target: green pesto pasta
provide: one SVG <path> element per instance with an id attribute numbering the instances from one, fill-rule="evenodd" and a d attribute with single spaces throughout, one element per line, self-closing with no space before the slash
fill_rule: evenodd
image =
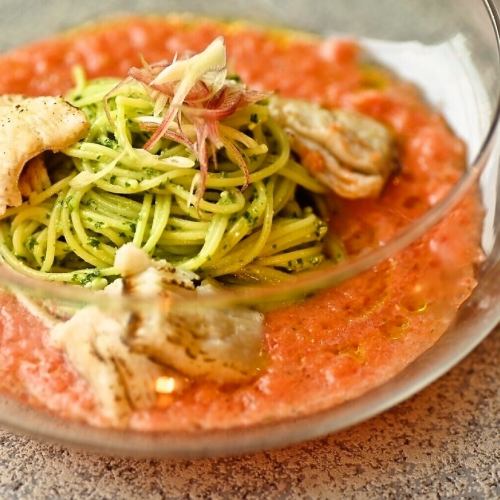
<path id="1" fill-rule="evenodd" d="M 299 188 L 314 195 L 323 193 L 323 187 L 291 156 L 288 136 L 269 116 L 265 100 L 243 107 L 219 123 L 222 145 L 210 162 L 203 196 L 196 201 L 195 191 L 200 181 L 199 161 L 188 146 L 164 137 L 149 151 L 143 148 L 152 133 L 145 124 L 161 120 L 155 113 L 155 101 L 139 82 L 126 82 L 110 94 L 119 81 L 110 78 L 87 81 L 82 71 L 76 71 L 76 87 L 67 96 L 68 101 L 86 113 L 91 126 L 86 138 L 60 154 L 45 158 L 51 185 L 48 189 L 33 191 L 20 207 L 8 209 L 0 223 L 0 252 L 4 260 L 17 271 L 37 278 L 101 288 L 118 276 L 113 264 L 116 250 L 130 241 L 156 259 L 165 259 L 179 268 L 195 272 L 202 278 L 212 278 L 229 282 L 278 282 L 294 273 L 316 266 L 324 260 L 323 241 L 328 228 L 311 207 L 298 203 L 297 192 Z M 248 178 L 244 175 L 234 158 L 234 147 L 238 150 L 248 166 Z M 193 134 L 192 125 L 186 124 L 183 131 L 186 135 Z M 105 109 L 104 98 L 111 94 Z"/>

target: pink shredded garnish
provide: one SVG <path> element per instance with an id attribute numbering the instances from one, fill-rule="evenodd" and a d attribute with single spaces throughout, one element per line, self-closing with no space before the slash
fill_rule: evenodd
<path id="1" fill-rule="evenodd" d="M 169 127 L 175 117 L 177 110 L 172 108 L 169 109 L 162 122 L 154 133 L 144 146 L 144 149 L 151 150 L 154 145 L 163 137 L 165 137 L 169 130 Z"/>
<path id="2" fill-rule="evenodd" d="M 244 190 L 248 187 L 250 180 L 250 176 L 247 163 L 246 162 L 238 148 L 231 142 L 229 142 L 224 144 L 227 151 L 229 157 L 239 166 L 243 173 L 245 178 L 245 182 L 241 189 Z"/>
<path id="3" fill-rule="evenodd" d="M 164 137 L 178 143 L 185 145 L 189 149 L 194 150 L 194 145 L 185 135 L 172 130 L 165 131 Z M 139 125 L 141 129 L 146 131 L 153 132 L 157 130 L 158 124 L 151 122 L 143 122 Z"/>
<path id="4" fill-rule="evenodd" d="M 185 96 L 181 104 L 176 92 L 180 81 L 171 81 L 158 75 L 175 63 L 180 64 L 175 58 L 171 63 L 165 61 L 149 64 L 144 60 L 142 68 L 133 67 L 129 69 L 128 77 L 110 92 L 105 99 L 106 113 L 111 122 L 111 115 L 109 111 L 108 100 L 121 85 L 132 80 L 139 82 L 149 90 L 154 99 L 162 99 L 166 102 L 161 123 L 143 121 L 140 125 L 143 130 L 152 132 L 151 136 L 144 146 L 145 150 L 151 150 L 161 138 L 166 138 L 184 145 L 196 155 L 200 165 L 200 179 L 195 193 L 198 204 L 205 192 L 210 155 L 217 163 L 217 149 L 225 148 L 229 158 L 239 166 L 245 178 L 244 189 L 249 185 L 249 169 L 244 157 L 234 142 L 221 136 L 219 123 L 233 114 L 239 109 L 268 97 L 268 93 L 248 89 L 245 85 L 227 79 L 223 84 L 219 79 L 217 86 L 213 86 L 201 77 L 198 81 L 194 82 L 189 90 L 184 89 Z M 182 129 L 183 120 L 195 127 L 196 137 L 194 141 L 185 135 Z M 213 71 L 225 71 L 225 68 L 218 68 Z M 176 105 L 171 105 L 175 95 Z M 158 113 L 163 106 L 163 101 L 159 106 Z M 173 74 L 179 70 L 175 67 Z"/>
<path id="5" fill-rule="evenodd" d="M 163 65 L 158 65 L 156 70 L 148 68 L 139 68 L 133 67 L 129 69 L 129 76 L 139 82 L 150 88 L 160 92 L 171 98 L 175 92 L 175 83 L 157 84 L 152 83 L 159 72 L 168 65 Z M 210 97 L 211 92 L 207 85 L 203 81 L 199 81 L 189 92 L 185 100 L 188 104 L 196 104 L 206 100 Z"/>
<path id="6" fill-rule="evenodd" d="M 224 146 L 220 136 L 219 126 L 217 121 L 213 120 L 207 120 L 206 123 L 207 128 L 208 138 L 216 150 Z M 215 159 L 215 153 L 214 156 Z"/>

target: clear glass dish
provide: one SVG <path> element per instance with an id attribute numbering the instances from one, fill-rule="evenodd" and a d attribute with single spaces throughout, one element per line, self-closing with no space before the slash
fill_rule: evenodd
<path id="1" fill-rule="evenodd" d="M 345 281 L 400 251 L 419 238 L 450 211 L 472 185 L 479 182 L 485 209 L 482 243 L 486 258 L 478 272 L 479 283 L 470 299 L 462 306 L 452 326 L 432 348 L 386 384 L 338 407 L 303 417 L 256 426 L 220 431 L 185 433 L 144 433 L 98 429 L 78 423 L 66 421 L 27 407 L 6 397 L 0 397 L 0 424 L 34 435 L 104 452 L 146 456 L 171 456 L 194 457 L 237 453 L 285 445 L 329 433 L 362 421 L 410 396 L 440 376 L 467 354 L 487 335 L 500 319 L 500 228 L 498 164 L 500 153 L 497 131 L 500 83 L 499 17 L 492 0 L 380 0 L 375 8 L 369 0 L 340 0 L 316 1 L 313 9 L 308 1 L 261 0 L 252 3 L 215 1 L 208 3 L 194 0 L 162 1 L 88 1 L 77 6 L 67 1 L 5 0 L 0 7 L 0 51 L 88 22 L 128 12 L 154 13 L 187 12 L 214 17 L 244 19 L 254 22 L 308 31 L 322 35 L 345 34 L 357 38 L 380 61 L 423 89 L 430 102 L 440 109 L 457 134 L 468 143 L 468 170 L 449 194 L 422 217 L 409 225 L 395 238 L 383 246 L 340 265 L 301 275 L 292 285 L 298 294 L 310 293 Z M 14 274 L 3 265 L 0 269 L 0 280 L 5 284 L 42 297 L 70 303 L 96 303 L 98 299 L 90 291 L 75 288 L 70 291 Z M 197 307 L 224 307 L 263 299 L 277 301 L 289 295 L 290 283 L 282 286 L 242 288 L 236 293 L 221 293 L 198 300 Z M 124 299 L 111 305 L 115 308 L 149 308 L 159 306 L 150 302 L 128 302 Z"/>

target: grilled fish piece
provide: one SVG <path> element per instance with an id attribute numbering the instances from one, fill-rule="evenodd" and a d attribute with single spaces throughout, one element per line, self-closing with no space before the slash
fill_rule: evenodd
<path id="1" fill-rule="evenodd" d="M 124 279 L 124 288 L 130 293 L 148 289 L 154 295 L 160 294 L 163 298 L 167 312 L 148 311 L 134 315 L 129 326 L 127 341 L 133 352 L 144 353 L 159 363 L 170 367 L 191 378 L 204 378 L 220 383 L 242 383 L 254 378 L 264 366 L 265 360 L 262 351 L 262 332 L 263 314 L 248 309 L 234 308 L 221 310 L 196 304 L 197 292 L 166 285 L 164 270 L 151 267 L 142 273 Z"/>
<path id="2" fill-rule="evenodd" d="M 18 182 L 19 191 L 24 199 L 29 198 L 30 195 L 34 193 L 38 193 L 50 187 L 51 183 L 45 164 L 44 160 L 41 155 L 36 157 L 28 161 L 28 162 L 23 169 Z"/>
<path id="3" fill-rule="evenodd" d="M 356 112 L 342 109 L 328 110 L 310 102 L 273 96 L 270 100 L 269 107 L 270 114 L 290 135 L 292 140 L 291 147 L 300 157 L 304 165 L 324 184 L 342 197 L 351 199 L 379 196 L 389 176 L 396 168 L 396 151 L 394 139 L 388 128 L 371 118 Z"/>
<path id="4" fill-rule="evenodd" d="M 121 324 L 113 318 L 108 318 L 99 308 L 88 306 L 77 312 L 70 320 L 56 325 L 51 331 L 51 340 L 54 345 L 64 351 L 70 364 L 89 384 L 96 399 L 99 403 L 104 417 L 117 425 L 125 420 L 130 410 L 125 392 L 125 388 L 120 382 L 118 371 L 111 361 L 102 357 L 95 348 L 95 341 L 97 336 L 102 334 L 112 336 L 119 337 L 121 332 Z"/>
<path id="5" fill-rule="evenodd" d="M 123 334 L 126 330 L 127 316 L 106 313 L 94 306 L 89 306 L 80 310 L 69 320 L 54 327 L 51 332 L 51 339 L 56 346 L 64 350 L 69 361 L 74 368 L 89 384 L 101 408 L 104 417 L 119 427 L 125 425 L 131 410 L 151 407 L 156 400 L 155 385 L 157 378 L 166 373 L 164 369 L 144 356 L 131 353 L 129 348 L 123 343 Z"/>
<path id="6" fill-rule="evenodd" d="M 132 410 L 152 407 L 157 399 L 156 382 L 165 376 L 170 377 L 177 392 L 186 386 L 186 378 L 206 378 L 222 384 L 248 381 L 256 376 L 266 361 L 262 354 L 262 330 L 263 316 L 259 313 L 245 309 L 215 310 L 196 305 L 195 274 L 177 269 L 164 261 L 153 261 L 147 254 L 130 243 L 120 248 L 115 256 L 115 266 L 123 276 L 100 293 L 109 297 L 126 295 L 140 299 L 153 298 L 151 310 L 143 300 L 136 311 L 104 310 L 96 306 L 87 306 L 77 312 L 67 321 L 57 323 L 51 330 L 51 340 L 64 351 L 70 363 L 88 383 L 102 409 L 103 415 L 116 426 L 125 426 Z M 187 299 L 191 300 L 188 310 L 179 308 Z M 158 308 L 158 298 L 162 307 Z"/>
<path id="7" fill-rule="evenodd" d="M 144 252 L 128 243 L 119 249 L 115 258 L 115 266 L 123 275 L 123 294 L 138 296 L 161 297 L 164 305 L 162 312 L 156 307 L 149 311 L 138 311 L 130 317 L 126 342 L 134 352 L 143 353 L 161 364 L 168 366 L 189 377 L 201 377 L 221 383 L 239 383 L 255 377 L 264 364 L 262 353 L 262 314 L 248 309 L 225 309 L 203 308 L 195 303 L 197 294 L 194 287 L 195 274 L 175 268 L 165 261 L 152 261 Z M 136 266 L 134 274 L 130 272 L 133 262 Z M 181 307 L 189 300 L 188 308 Z"/>
<path id="8" fill-rule="evenodd" d="M 20 175 L 27 162 L 45 151 L 60 152 L 79 140 L 85 135 L 89 127 L 85 114 L 59 97 L 37 97 L 31 98 L 18 95 L 2 95 L 0 99 L 0 215 L 4 214 L 7 206 L 19 206 L 22 202 L 21 192 L 18 185 Z"/>

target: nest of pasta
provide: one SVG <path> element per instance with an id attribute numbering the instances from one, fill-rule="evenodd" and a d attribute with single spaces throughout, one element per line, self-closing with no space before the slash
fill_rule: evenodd
<path id="1" fill-rule="evenodd" d="M 249 90 L 234 76 L 227 77 L 225 67 L 218 68 L 211 59 L 199 72 L 186 87 L 178 73 L 175 86 L 160 76 L 176 64 L 160 64 L 131 69 L 129 77 L 121 81 L 109 78 L 88 81 L 80 68 L 75 71 L 76 86 L 66 97 L 67 101 L 86 114 L 90 127 L 84 139 L 56 155 L 46 154 L 42 160 L 28 164 L 23 175 L 23 205 L 6 210 L 0 228 L 0 253 L 12 267 L 26 274 L 45 279 L 79 284 L 100 289 L 120 275 L 113 265 L 117 249 L 131 242 L 155 259 L 164 259 L 180 269 L 196 272 L 202 278 L 214 278 L 228 282 L 281 281 L 292 273 L 316 266 L 324 260 L 323 240 L 328 229 L 314 207 L 314 196 L 326 190 L 291 153 L 288 134 L 270 116 L 266 94 Z M 302 188 L 307 196 L 297 194 Z"/>

